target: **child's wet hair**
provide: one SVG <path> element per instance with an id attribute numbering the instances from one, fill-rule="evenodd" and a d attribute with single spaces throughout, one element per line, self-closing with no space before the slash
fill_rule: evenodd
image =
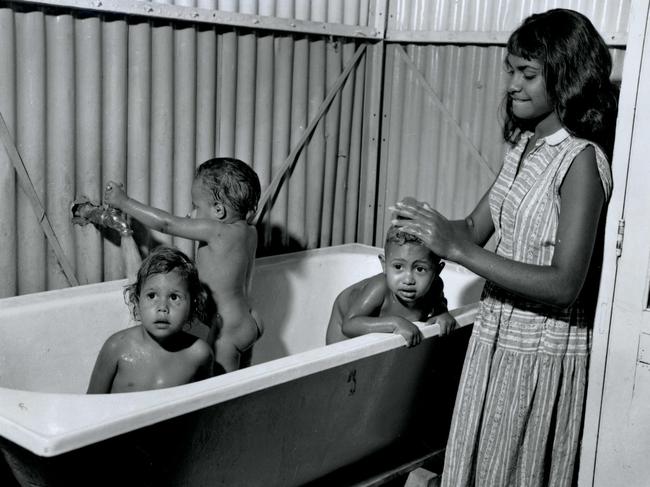
<path id="1" fill-rule="evenodd" d="M 438 262 L 441 260 L 439 256 L 429 249 L 426 246 L 423 240 L 418 237 L 406 232 L 401 231 L 399 227 L 392 225 L 387 232 L 384 247 L 385 251 L 388 248 L 389 244 L 403 245 L 410 244 L 419 245 L 426 248 L 431 254 L 434 262 Z"/>
<path id="2" fill-rule="evenodd" d="M 618 88 L 611 81 L 612 60 L 609 48 L 589 19 L 581 13 L 566 9 L 552 9 L 545 12 L 531 15 L 512 33 L 507 42 L 507 52 L 518 57 L 539 62 L 542 66 L 547 93 L 563 126 L 574 135 L 600 144 L 607 154 L 611 156 L 618 101 Z M 519 119 L 512 113 L 512 101 L 506 95 L 504 137 L 508 141 L 516 144 L 521 130 L 530 130 L 529 121 Z"/>
<path id="3" fill-rule="evenodd" d="M 197 269 L 193 261 L 183 252 L 175 248 L 167 246 L 159 246 L 152 250 L 142 262 L 137 274 L 136 281 L 126 286 L 124 290 L 125 300 L 130 306 L 133 313 L 139 304 L 139 299 L 142 288 L 149 277 L 158 274 L 166 274 L 175 270 L 187 284 L 191 304 L 190 321 L 204 318 L 207 297 L 207 293 L 199 278 Z"/>
<path id="4" fill-rule="evenodd" d="M 257 173 L 247 164 L 237 158 L 219 157 L 205 161 L 197 168 L 195 177 L 200 178 L 206 189 L 210 191 L 215 200 L 231 208 L 240 218 L 245 219 L 249 213 L 256 211 L 261 192 L 260 182 Z"/>

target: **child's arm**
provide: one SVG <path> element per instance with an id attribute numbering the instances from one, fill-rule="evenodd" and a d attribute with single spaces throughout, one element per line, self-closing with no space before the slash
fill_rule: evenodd
<path id="1" fill-rule="evenodd" d="M 138 271 L 140 267 L 142 260 L 138 247 L 132 235 L 133 234 L 121 234 L 121 241 L 120 246 L 126 271 L 126 275 L 129 283 L 132 283 L 136 281 Z"/>
<path id="2" fill-rule="evenodd" d="M 117 357 L 119 356 L 118 343 L 114 334 L 105 342 L 100 351 L 93 369 L 90 380 L 87 392 L 89 394 L 95 394 L 110 393 L 111 391 L 113 380 L 117 372 Z"/>
<path id="3" fill-rule="evenodd" d="M 427 321 L 428 324 L 438 323 L 440 330 L 439 334 L 443 336 L 447 335 L 453 331 L 457 325 L 455 318 L 448 312 L 447 301 L 444 295 L 443 288 L 443 281 L 438 275 L 432 285 L 433 298 L 432 311 L 432 316 Z"/>
<path id="4" fill-rule="evenodd" d="M 447 310 L 437 315 L 433 316 L 427 320 L 427 324 L 438 324 L 440 329 L 439 335 L 442 336 L 448 335 L 450 333 L 457 327 L 457 321 Z"/>
<path id="5" fill-rule="evenodd" d="M 133 237 L 133 232 L 131 228 L 126 214 L 115 210 L 111 210 L 111 214 L 112 228 L 116 229 L 120 235 L 120 247 L 128 281 L 130 283 L 136 282 L 137 274 L 140 267 L 142 260 L 137 244 Z"/>
<path id="6" fill-rule="evenodd" d="M 375 332 L 394 333 L 403 336 L 409 347 L 419 344 L 422 339 L 421 333 L 418 327 L 408 320 L 399 316 L 377 316 L 388 292 L 384 276 L 380 275 L 377 279 L 373 279 L 366 284 L 358 295 L 358 299 L 354 299 L 350 304 L 350 309 L 345 313 L 341 327 L 343 334 L 349 337 L 354 337 Z"/>
<path id="7" fill-rule="evenodd" d="M 208 242 L 214 235 L 215 220 L 207 219 L 196 219 L 175 216 L 168 212 L 142 203 L 129 197 L 124 190 L 121 183 L 111 181 L 105 186 L 104 201 L 108 204 L 128 214 L 150 228 L 164 233 L 194 240 Z"/>

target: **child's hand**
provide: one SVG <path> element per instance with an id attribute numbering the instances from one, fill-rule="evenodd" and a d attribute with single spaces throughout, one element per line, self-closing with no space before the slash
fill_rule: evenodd
<path id="1" fill-rule="evenodd" d="M 438 323 L 440 330 L 440 336 L 444 336 L 449 334 L 459 325 L 453 316 L 447 312 L 445 312 L 430 318 L 426 323 L 431 324 Z"/>
<path id="2" fill-rule="evenodd" d="M 124 189 L 123 184 L 114 181 L 110 181 L 105 185 L 104 198 L 105 203 L 114 207 L 120 208 L 120 205 L 127 199 L 127 195 Z"/>
<path id="3" fill-rule="evenodd" d="M 393 333 L 401 335 L 406 341 L 408 347 L 411 347 L 417 345 L 421 342 L 422 338 L 421 332 L 417 326 L 411 322 L 401 317 L 397 317 Z"/>

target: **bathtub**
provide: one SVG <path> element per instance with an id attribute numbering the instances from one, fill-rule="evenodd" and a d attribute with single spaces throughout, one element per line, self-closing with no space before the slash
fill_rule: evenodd
<path id="1" fill-rule="evenodd" d="M 426 340 L 416 348 L 408 349 L 399 335 L 371 334 L 324 347 L 325 333 L 333 300 L 344 287 L 380 271 L 377 248 L 356 244 L 346 245 L 263 258 L 257 260 L 253 292 L 254 306 L 263 318 L 265 333 L 255 347 L 252 367 L 188 385 L 153 391 L 106 395 L 84 395 L 99 348 L 110 334 L 131 324 L 122 295 L 124 279 L 0 300 L 0 443 L 6 462 L 21 485 L 82 485 L 115 484 L 213 486 L 292 486 L 318 482 L 374 458 L 394 458 L 391 452 L 421 451 L 443 447 L 467 332 L 461 330 L 448 337 L 438 337 L 437 325 L 421 326 Z M 472 323 L 483 280 L 451 262 L 442 273 L 449 306 L 463 327 Z M 143 469 L 135 475 L 130 468 Z"/>

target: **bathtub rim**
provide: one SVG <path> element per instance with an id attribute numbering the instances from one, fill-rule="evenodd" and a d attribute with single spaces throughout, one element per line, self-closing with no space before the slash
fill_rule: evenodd
<path id="1" fill-rule="evenodd" d="M 24 306 L 25 302 L 31 301 L 36 305 L 43 302 L 47 302 L 51 293 L 55 292 L 70 300 L 81 299 L 85 296 L 103 291 L 123 289 L 127 282 L 126 278 L 97 283 L 83 284 L 78 286 L 39 292 L 16 296 L 0 298 L 0 309 L 4 312 L 9 311 L 13 308 Z M 383 253 L 383 248 L 357 243 L 349 243 L 324 248 L 305 250 L 270 256 L 256 258 L 255 268 L 271 266 L 289 261 L 298 261 L 302 259 L 341 253 L 376 256 Z M 443 259 L 445 266 L 459 273 L 476 275 L 460 265 Z"/>
<path id="2" fill-rule="evenodd" d="M 0 298 L 0 310 L 9 311 L 13 308 L 24 306 L 26 302 L 33 302 L 37 304 L 48 301 L 51 293 L 55 292 L 61 294 L 63 298 L 74 300 L 89 295 L 104 291 L 123 289 L 127 282 L 126 278 L 96 283 L 84 284 L 77 286 L 39 292 L 3 298 Z M 351 243 L 317 249 L 305 250 L 256 258 L 255 269 L 262 266 L 271 266 L 289 261 L 296 261 L 312 257 L 343 253 L 361 255 L 379 255 L 384 249 L 364 244 Z"/>
<path id="3" fill-rule="evenodd" d="M 181 415 L 189 413 L 331 368 L 343 365 L 390 350 L 405 346 L 404 339 L 398 335 L 374 333 L 269 361 L 263 364 L 194 383 L 159 390 L 114 394 L 90 395 L 85 394 L 38 392 L 0 388 L 0 436 L 42 457 L 52 457 Z M 347 244 L 338 246 L 260 258 L 259 263 L 265 265 L 318 255 L 346 252 L 368 255 L 381 252 L 380 248 L 359 244 Z M 479 303 L 473 303 L 451 311 L 462 327 L 473 323 Z M 419 324 L 424 338 L 428 339 L 439 334 L 439 326 Z M 108 286 L 113 289 L 119 281 L 86 285 L 84 291 L 93 292 Z M 42 296 L 27 295 L 7 299 L 17 306 L 30 297 L 42 298 Z M 63 426 L 60 411 L 66 411 L 67 417 Z M 70 289 L 72 294 L 79 295 L 79 288 Z M 126 394 L 135 401 L 123 401 Z"/>

